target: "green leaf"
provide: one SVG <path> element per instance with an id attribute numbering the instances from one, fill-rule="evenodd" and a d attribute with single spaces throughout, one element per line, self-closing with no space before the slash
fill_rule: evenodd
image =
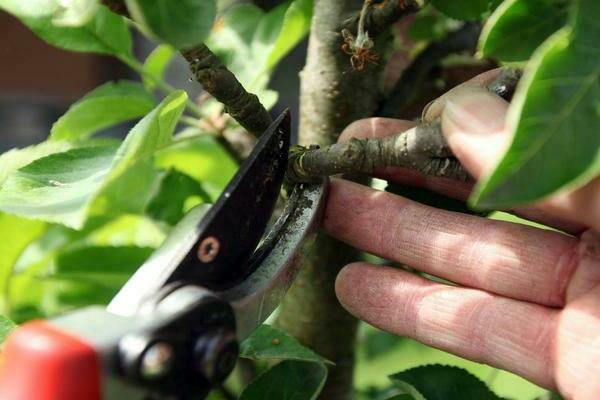
<path id="1" fill-rule="evenodd" d="M 501 400 L 501 398 L 494 394 L 481 380 L 462 368 L 452 366 L 434 365 L 428 365 L 411 369 L 391 375 L 390 378 L 393 382 L 403 393 L 408 394 L 419 400 L 448 400 L 453 399 L 470 400 Z"/>
<path id="2" fill-rule="evenodd" d="M 73 228 L 80 228 L 83 223 L 83 216 L 85 207 L 93 193 L 102 182 L 109 171 L 116 149 L 112 146 L 94 146 L 75 149 L 41 158 L 11 174 L 0 189 L 0 210 L 11 214 L 53 222 L 62 223 Z"/>
<path id="3" fill-rule="evenodd" d="M 111 199 L 119 204 L 136 205 L 142 210 L 145 205 L 146 198 L 137 199 L 136 194 L 149 192 L 153 184 L 153 161 L 148 157 L 171 142 L 173 131 L 186 103 L 187 97 L 182 91 L 169 96 L 134 127 L 118 149 L 113 146 L 96 146 L 75 149 L 41 158 L 10 175 L 0 190 L 0 210 L 14 214 L 63 224 L 80 230 L 90 213 L 108 210 L 122 213 L 132 211 L 111 205 Z"/>
<path id="4" fill-rule="evenodd" d="M 40 144 L 30 146 L 20 149 L 13 149 L 0 155 L 0 188 L 8 176 L 15 171 L 40 158 L 56 153 L 62 152 L 76 147 L 73 143 L 66 141 L 55 141 L 53 142 L 44 142 Z"/>
<path id="5" fill-rule="evenodd" d="M 275 67 L 281 59 L 291 51 L 308 33 L 310 26 L 314 4 L 314 0 L 294 0 L 288 7 L 283 18 L 283 23 L 271 48 L 269 54 L 267 61 L 267 68 L 271 69 Z"/>
<path id="6" fill-rule="evenodd" d="M 103 129 L 125 121 L 140 117 L 151 111 L 156 105 L 154 99 L 144 88 L 141 84 L 131 81 L 108 82 L 89 93 L 76 103 L 72 105 L 66 113 L 53 125 L 50 140 L 67 140 L 84 139 Z"/>
<path id="7" fill-rule="evenodd" d="M 482 54 L 486 57 L 495 57 L 505 62 L 524 61 L 528 60 L 536 49 L 552 34 L 564 26 L 567 20 L 568 3 L 562 0 L 508 0 L 501 5 L 487 21 L 480 38 L 480 47 Z"/>
<path id="8" fill-rule="evenodd" d="M 49 17 L 56 26 L 82 26 L 91 20 L 99 9 L 100 4 L 98 0 L 72 0 L 67 2 L 58 0 L 0 0 L 0 8 L 12 14 L 18 18 L 42 18 Z"/>
<path id="9" fill-rule="evenodd" d="M 401 394 L 397 395 L 387 399 L 388 400 L 415 400 L 415 399 L 412 395 L 408 394 Z"/>
<path id="10" fill-rule="evenodd" d="M 600 15 L 600 3 L 594 0 L 580 0 L 568 27 L 551 36 L 536 52 L 511 104 L 508 117 L 508 128 L 515 133 L 509 149 L 490 176 L 478 185 L 471 200 L 477 207 L 490 208 L 502 208 L 537 200 L 560 190 L 579 186 L 588 182 L 600 172 L 600 137 L 596 130 L 600 117 L 598 102 L 600 94 L 600 22 L 591 16 Z"/>
<path id="11" fill-rule="evenodd" d="M 411 39 L 430 42 L 442 39 L 449 33 L 460 28 L 461 22 L 450 18 L 445 15 L 438 12 L 430 7 L 426 7 L 424 10 L 416 14 L 414 20 L 410 25 L 407 32 Z"/>
<path id="12" fill-rule="evenodd" d="M 479 20 L 490 9 L 492 1 L 488 0 L 466 0 L 460 1 L 438 0 L 431 0 L 431 4 L 440 11 L 450 17 L 461 20 Z"/>
<path id="13" fill-rule="evenodd" d="M 327 369 L 322 363 L 317 363 L 287 360 L 278 364 L 260 376 L 246 387 L 240 397 L 240 400 L 311 400 L 316 399 L 323 387 L 327 376 Z"/>
<path id="14" fill-rule="evenodd" d="M 40 236 L 46 228 L 46 224 L 39 221 L 28 220 L 5 214 L 0 213 L 0 232 L 2 239 L 0 242 L 0 254 L 3 254 L 0 258 L 0 306 L 4 314 L 8 309 L 8 300 L 6 296 L 10 279 L 16 264 L 19 257 L 29 244 Z"/>
<path id="15" fill-rule="evenodd" d="M 131 50 L 132 41 L 130 32 L 124 18 L 110 11 L 102 5 L 92 19 L 81 27 L 60 27 L 53 24 L 51 17 L 42 17 L 36 18 L 24 17 L 20 20 L 43 40 L 52 45 L 67 50 L 81 52 L 87 52 L 111 55 L 124 59 L 132 59 Z"/>
<path id="16" fill-rule="evenodd" d="M 13 15 L 18 18 L 27 17 L 45 17 L 50 16 L 59 11 L 61 7 L 56 0 L 0 0 L 0 8 Z"/>
<path id="17" fill-rule="evenodd" d="M 226 186 L 237 170 L 237 164 L 221 146 L 209 135 L 201 135 L 189 139 L 181 140 L 169 147 L 159 151 L 155 157 L 157 167 L 166 170 L 173 168 L 178 170 L 195 179 L 203 184 L 203 188 L 208 191 L 214 201 L 219 195 L 222 189 Z M 192 134 L 199 134 L 199 131 L 194 130 Z"/>
<path id="18" fill-rule="evenodd" d="M 175 49 L 169 45 L 164 44 L 156 47 L 145 60 L 143 67 L 145 73 L 142 77 L 144 85 L 148 91 L 154 91 L 157 87 L 157 82 L 163 81 L 165 71 L 171 61 L 176 53 Z"/>
<path id="19" fill-rule="evenodd" d="M 118 284 L 122 284 L 153 252 L 155 248 L 149 247 L 125 246 L 89 246 L 85 245 L 71 248 L 59 254 L 56 260 L 56 268 L 53 275 L 64 278 L 74 279 L 78 278 L 82 280 L 92 279 L 97 276 L 101 281 L 111 275 L 116 275 L 120 280 Z"/>
<path id="20" fill-rule="evenodd" d="M 205 191 L 199 182 L 185 174 L 174 169 L 169 169 L 162 178 L 157 193 L 153 196 L 148 205 L 145 213 L 150 216 L 155 220 L 164 221 L 171 225 L 175 225 L 183 217 L 190 207 L 203 203 L 211 203 L 211 196 Z M 190 199 L 195 199 L 194 203 L 190 203 Z"/>
<path id="21" fill-rule="evenodd" d="M 262 103 L 273 103 L 273 93 L 266 90 L 269 79 L 269 74 L 281 59 L 304 38 L 309 28 L 312 11 L 312 0 L 295 0 L 283 4 L 267 12 L 251 4 L 241 4 L 237 6 L 231 7 L 217 26 L 207 42 L 209 46 L 236 76 L 247 89 L 257 94 Z"/>
<path id="22" fill-rule="evenodd" d="M 126 0 L 127 6 L 133 18 L 155 36 L 179 49 L 187 49 L 202 43 L 208 36 L 213 25 L 216 14 L 216 0 Z"/>
<path id="23" fill-rule="evenodd" d="M 0 344 L 4 342 L 10 333 L 16 328 L 16 324 L 8 318 L 4 316 L 0 315 Z"/>
<path id="24" fill-rule="evenodd" d="M 331 363 L 311 350 L 303 346 L 293 337 L 269 325 L 262 325 L 249 337 L 241 343 L 240 350 L 240 357 L 256 360 L 285 359 L 290 360 L 316 362 L 323 363 Z"/>
<path id="25" fill-rule="evenodd" d="M 76 231 L 57 225 L 52 226 L 22 252 L 14 268 L 15 272 L 11 281 L 11 309 L 16 311 L 10 314 L 20 321 L 54 315 L 67 311 L 75 306 L 66 301 L 74 300 L 81 306 L 96 304 L 103 304 L 115 294 L 132 272 L 145 258 L 150 252 L 161 244 L 166 235 L 164 227 L 145 217 L 132 215 L 124 215 L 114 219 L 95 219 L 89 222 L 82 231 Z M 134 253 L 142 252 L 137 258 L 123 253 L 129 249 Z M 113 263 L 104 269 L 101 263 L 112 258 Z M 97 253 L 93 249 L 109 253 L 106 258 Z M 120 263 L 121 256 L 126 260 L 134 260 L 125 264 Z M 94 259 L 89 262 L 85 260 L 85 254 Z M 111 249 L 117 249 L 113 256 Z M 79 269 L 91 268 L 85 271 Z M 115 272 L 115 268 L 121 269 Z"/>
<path id="26" fill-rule="evenodd" d="M 91 20 L 98 11 L 100 7 L 100 3 L 99 0 L 71 0 L 67 2 L 59 2 L 59 4 L 63 5 L 63 8 L 54 14 L 52 22 L 58 26 L 67 26 L 76 27 L 84 25 Z"/>

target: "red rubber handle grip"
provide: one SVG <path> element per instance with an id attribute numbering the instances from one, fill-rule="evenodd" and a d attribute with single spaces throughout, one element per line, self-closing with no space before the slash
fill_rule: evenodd
<path id="1" fill-rule="evenodd" d="M 36 321 L 27 324 L 17 330 L 9 337 L 2 350 L 2 359 L 0 369 L 0 399 L 6 400 L 101 400 L 100 377 L 100 363 L 94 348 L 80 339 L 63 331 L 47 322 L 41 321 Z"/>

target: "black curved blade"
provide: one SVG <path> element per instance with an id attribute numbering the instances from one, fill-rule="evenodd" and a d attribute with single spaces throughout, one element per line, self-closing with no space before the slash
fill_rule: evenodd
<path id="1" fill-rule="evenodd" d="M 184 280 L 215 290 L 230 287 L 246 274 L 245 268 L 249 259 L 263 235 L 274 209 L 282 184 L 286 170 L 290 143 L 290 116 L 288 110 L 279 116 L 262 136 L 249 157 L 242 165 L 223 193 L 197 226 L 198 238 L 195 245 L 172 274 L 166 283 Z"/>

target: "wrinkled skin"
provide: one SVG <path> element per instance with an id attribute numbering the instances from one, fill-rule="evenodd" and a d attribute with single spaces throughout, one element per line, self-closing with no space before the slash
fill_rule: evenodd
<path id="1" fill-rule="evenodd" d="M 351 313 L 373 325 L 398 335 L 406 336 L 469 359 L 509 370 L 545 387 L 558 390 L 568 399 L 600 399 L 600 232 L 600 178 L 579 189 L 558 195 L 515 212 L 563 231 L 554 231 L 449 212 L 424 206 L 404 198 L 341 180 L 333 180 L 323 228 L 331 235 L 358 248 L 456 283 L 452 286 L 430 281 L 400 269 L 357 263 L 346 266 L 337 277 L 336 290 L 339 300 Z M 490 172 L 512 138 L 505 124 L 508 103 L 482 88 L 496 76 L 497 71 L 490 71 L 449 92 L 426 109 L 423 120 L 441 117 L 443 132 L 455 154 L 476 179 Z M 389 168 L 378 172 L 377 176 L 424 187 L 458 198 L 467 197 L 471 187 L 437 178 L 425 178 L 406 171 Z M 412 128 L 413 122 L 384 119 L 366 119 L 352 124 L 341 134 L 340 141 L 353 137 L 382 137 Z"/>

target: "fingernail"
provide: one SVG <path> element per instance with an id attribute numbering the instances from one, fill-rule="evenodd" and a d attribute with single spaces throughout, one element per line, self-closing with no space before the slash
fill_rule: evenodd
<path id="1" fill-rule="evenodd" d="M 469 135 L 488 135 L 501 132 L 504 128 L 506 114 L 508 103 L 486 90 L 478 88 L 472 88 L 459 92 L 448 98 L 442 116 L 442 121 L 444 129 L 444 133 L 448 136 L 457 133 Z"/>
<path id="2" fill-rule="evenodd" d="M 426 122 L 427 120 L 427 114 L 432 105 L 438 100 L 436 99 L 433 100 L 426 104 L 427 105 L 423 108 L 421 116 L 421 122 Z"/>

